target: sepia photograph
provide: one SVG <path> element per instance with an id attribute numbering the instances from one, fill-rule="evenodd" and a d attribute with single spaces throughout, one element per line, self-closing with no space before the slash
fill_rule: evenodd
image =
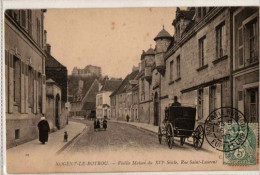
<path id="1" fill-rule="evenodd" d="M 93 8 L 20 8 L 6 9 L 3 13 L 3 54 L 4 98 L 5 157 L 6 173 L 14 174 L 61 173 L 108 173 L 141 172 L 230 171 L 259 171 L 259 6 L 176 6 L 172 7 Z"/>

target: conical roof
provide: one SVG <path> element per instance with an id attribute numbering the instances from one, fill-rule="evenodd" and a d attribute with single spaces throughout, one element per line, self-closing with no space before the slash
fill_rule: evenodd
<path id="1" fill-rule="evenodd" d="M 153 49 L 151 48 L 149 48 L 145 53 L 145 55 L 155 55 L 155 53 Z"/>
<path id="2" fill-rule="evenodd" d="M 172 39 L 172 37 L 164 28 L 163 26 L 163 28 L 154 39 L 156 41 L 158 39 L 167 38 Z"/>

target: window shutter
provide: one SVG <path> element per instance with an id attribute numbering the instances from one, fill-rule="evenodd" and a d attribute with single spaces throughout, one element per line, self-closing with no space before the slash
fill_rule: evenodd
<path id="1" fill-rule="evenodd" d="M 14 90 L 13 92 L 14 85 L 13 82 L 14 84 L 13 80 L 14 76 L 13 78 L 14 71 L 13 73 L 13 55 L 9 53 L 8 55 L 9 57 L 9 70 L 8 85 L 8 103 L 9 101 L 8 106 L 8 112 L 11 113 L 13 112 L 13 103 L 14 103 L 13 99 L 14 93 L 13 95 Z"/>
<path id="2" fill-rule="evenodd" d="M 238 101 L 242 101 L 243 99 L 243 91 L 238 91 Z"/>

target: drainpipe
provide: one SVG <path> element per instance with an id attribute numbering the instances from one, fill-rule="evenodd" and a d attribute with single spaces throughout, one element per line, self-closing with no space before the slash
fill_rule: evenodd
<path id="1" fill-rule="evenodd" d="M 150 124 L 150 116 L 151 118 L 150 113 L 150 83 L 149 85 L 149 119 L 148 124 Z"/>

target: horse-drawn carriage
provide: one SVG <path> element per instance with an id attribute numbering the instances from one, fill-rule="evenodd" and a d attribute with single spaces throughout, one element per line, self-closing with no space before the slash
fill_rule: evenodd
<path id="1" fill-rule="evenodd" d="M 158 137 L 160 145 L 162 141 L 162 137 L 165 136 L 167 144 L 171 150 L 174 142 L 174 137 L 180 137 L 180 144 L 183 146 L 185 142 L 185 138 L 186 139 L 190 137 L 193 137 L 193 145 L 195 149 L 199 149 L 202 147 L 204 139 L 204 130 L 202 125 L 198 125 L 194 131 L 195 126 L 196 114 L 196 108 L 187 106 L 170 106 L 172 107 L 167 107 L 165 110 L 165 120 L 163 121 L 161 126 L 159 126 L 158 133 Z"/>

